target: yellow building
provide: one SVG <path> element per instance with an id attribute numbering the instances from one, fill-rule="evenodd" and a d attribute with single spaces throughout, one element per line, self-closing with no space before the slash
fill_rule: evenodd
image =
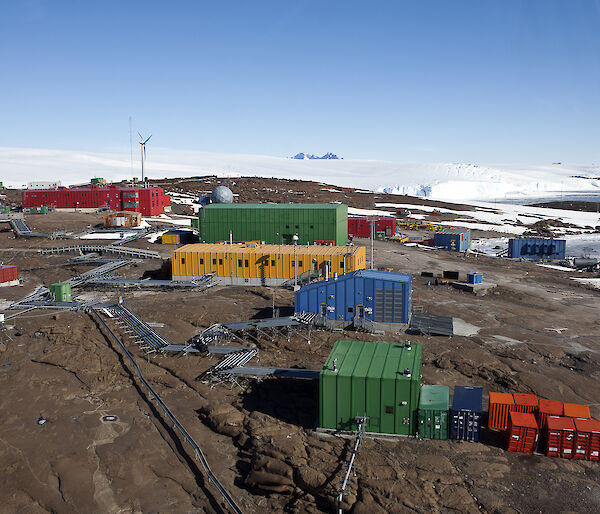
<path id="1" fill-rule="evenodd" d="M 142 216 L 140 212 L 119 211 L 109 213 L 104 216 L 104 227 L 138 227 L 141 223 L 141 216 Z"/>
<path id="2" fill-rule="evenodd" d="M 297 265 L 294 261 L 294 245 L 221 244 L 191 244 L 175 249 L 172 255 L 172 272 L 173 280 L 191 280 L 205 274 L 214 273 L 218 282 L 225 284 L 254 285 L 280 285 L 285 282 L 293 281 L 296 272 L 299 279 L 322 277 L 335 273 L 340 274 L 365 268 L 366 262 L 365 247 L 325 246 L 313 246 L 296 245 Z"/>

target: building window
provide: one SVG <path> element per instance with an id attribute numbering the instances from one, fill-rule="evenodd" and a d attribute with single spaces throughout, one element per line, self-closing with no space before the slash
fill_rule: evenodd
<path id="1" fill-rule="evenodd" d="M 238 267 L 242 267 L 242 261 L 240 258 L 238 261 Z"/>
<path id="2" fill-rule="evenodd" d="M 293 259 L 291 262 L 291 266 L 294 267 L 295 266 L 295 262 Z"/>
<path id="3" fill-rule="evenodd" d="M 340 261 L 340 269 L 344 269 L 344 261 Z"/>
<path id="4" fill-rule="evenodd" d="M 298 261 L 298 265 L 299 267 L 303 267 L 303 261 L 299 260 L 301 261 Z"/>
<path id="5" fill-rule="evenodd" d="M 223 259 L 219 259 L 219 265 L 223 265 Z"/>
<path id="6" fill-rule="evenodd" d="M 310 225 L 310 229 L 313 229 L 315 227 L 312 225 Z"/>
<path id="7" fill-rule="evenodd" d="M 275 266 L 275 260 L 271 260 L 271 266 Z"/>
<path id="8" fill-rule="evenodd" d="M 267 268 L 269 264 L 268 258 L 264 263 Z"/>
<path id="9" fill-rule="evenodd" d="M 289 229 L 289 225 L 286 225 L 285 228 L 288 229 Z"/>
<path id="10" fill-rule="evenodd" d="M 354 312 L 354 308 L 352 307 L 348 307 L 347 310 L 348 313 L 351 314 Z"/>
<path id="11" fill-rule="evenodd" d="M 246 260 L 245 258 L 244 265 L 247 269 L 249 266 L 249 260 L 247 259 Z"/>
<path id="12" fill-rule="evenodd" d="M 184 265 L 185 263 L 185 258 L 183 257 L 181 257 L 181 264 Z"/>
<path id="13" fill-rule="evenodd" d="M 215 265 L 216 265 L 217 262 L 216 259 L 212 259 L 212 264 Z"/>
<path id="14" fill-rule="evenodd" d="M 204 264 L 204 259 L 202 258 L 199 259 L 199 264 L 202 265 Z"/>

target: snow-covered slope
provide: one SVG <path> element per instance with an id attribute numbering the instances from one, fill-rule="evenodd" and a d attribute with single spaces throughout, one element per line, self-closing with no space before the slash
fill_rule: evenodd
<path id="1" fill-rule="evenodd" d="M 146 164 L 147 174 L 150 178 L 183 177 L 211 174 L 222 176 L 257 176 L 313 180 L 340 186 L 412 195 L 453 201 L 486 200 L 509 198 L 555 197 L 570 193 L 600 194 L 600 166 L 560 165 L 542 165 L 536 166 L 451 164 L 445 163 L 401 163 L 385 161 L 346 159 L 295 159 L 256 155 L 224 154 L 156 148 L 149 148 Z M 82 183 L 97 175 L 112 180 L 129 178 L 140 175 L 138 159 L 134 161 L 132 168 L 129 152 L 118 154 L 89 153 L 72 151 L 16 148 L 0 148 L 0 180 L 10 186 L 23 186 L 27 181 L 61 179 L 63 184 Z"/>

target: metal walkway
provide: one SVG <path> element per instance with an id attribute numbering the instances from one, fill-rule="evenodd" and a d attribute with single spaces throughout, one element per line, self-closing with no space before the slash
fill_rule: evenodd
<path id="1" fill-rule="evenodd" d="M 82 285 L 103 275 L 127 265 L 131 263 L 131 260 L 112 260 L 101 265 L 95 268 L 70 279 L 71 286 L 74 287 Z"/>
<path id="2" fill-rule="evenodd" d="M 106 306 L 103 310 L 108 313 L 110 317 L 114 318 L 117 323 L 140 347 L 146 354 L 155 353 L 163 350 L 167 347 L 171 346 L 171 343 L 154 330 L 145 322 L 139 318 L 128 309 L 122 305 L 118 305 Z"/>
<path id="3" fill-rule="evenodd" d="M 96 277 L 89 280 L 88 284 L 92 285 L 112 287 L 153 288 L 205 288 L 213 286 L 212 280 L 212 276 L 204 276 L 203 280 L 187 281 L 157 280 L 153 279 L 130 279 L 108 276 Z"/>
<path id="4" fill-rule="evenodd" d="M 254 348 L 245 348 L 230 353 L 223 359 L 200 375 L 197 379 L 211 382 L 214 384 L 223 383 L 227 383 L 239 385 L 236 379 L 237 374 L 229 372 L 233 369 L 243 368 L 251 359 L 257 355 L 258 350 Z"/>
<path id="5" fill-rule="evenodd" d="M 237 367 L 221 370 L 220 373 L 241 376 L 249 376 L 258 378 L 267 377 L 287 378 L 308 379 L 319 380 L 320 370 L 316 370 L 293 368 L 258 367 L 249 366 Z"/>
<path id="6" fill-rule="evenodd" d="M 79 253 L 86 252 L 106 253 L 137 258 L 147 258 L 162 259 L 159 253 L 155 251 L 110 245 L 95 245 L 87 244 L 85 245 L 73 245 L 55 248 L 50 248 L 40 249 L 39 253 L 45 255 L 66 253 L 75 252 Z"/>
<path id="7" fill-rule="evenodd" d="M 178 420 L 156 392 L 145 379 L 140 369 L 131 354 L 123 344 L 110 329 L 95 309 L 90 309 L 90 314 L 106 332 L 110 340 L 118 345 L 120 349 L 132 366 L 140 381 L 150 394 L 150 400 L 154 400 L 177 429 L 181 433 L 183 437 L 193 448 L 196 456 L 200 461 L 209 481 L 213 484 L 227 504 L 235 514 L 242 514 L 242 510 L 237 504 L 235 500 L 214 474 L 211 469 L 202 450 L 189 433 Z"/>

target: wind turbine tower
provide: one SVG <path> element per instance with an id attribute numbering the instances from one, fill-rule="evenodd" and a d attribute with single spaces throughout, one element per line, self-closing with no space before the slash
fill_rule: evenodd
<path id="1" fill-rule="evenodd" d="M 139 144 L 141 145 L 141 179 L 142 183 L 145 183 L 144 168 L 144 164 L 146 153 L 146 144 L 150 139 L 153 136 L 151 135 L 146 139 L 144 141 L 144 137 L 138 132 L 139 137 L 140 135 L 140 140 Z"/>

